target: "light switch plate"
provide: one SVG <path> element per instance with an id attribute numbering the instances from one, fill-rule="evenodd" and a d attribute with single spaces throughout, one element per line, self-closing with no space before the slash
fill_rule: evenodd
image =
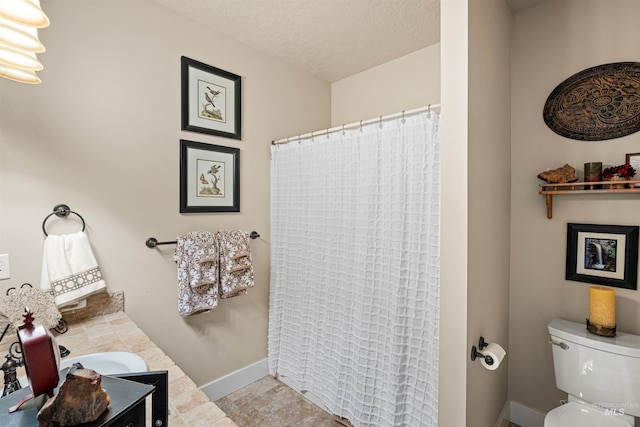
<path id="1" fill-rule="evenodd" d="M 0 254 L 0 280 L 7 279 L 11 278 L 10 277 L 10 269 L 9 254 Z"/>

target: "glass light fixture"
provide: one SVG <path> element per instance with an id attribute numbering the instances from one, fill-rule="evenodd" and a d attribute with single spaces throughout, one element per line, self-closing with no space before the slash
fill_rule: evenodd
<path id="1" fill-rule="evenodd" d="M 31 52 L 26 52 L 6 46 L 0 45 L 0 65 L 27 70 L 36 71 L 42 70 L 43 66 L 38 60 L 35 53 Z"/>
<path id="2" fill-rule="evenodd" d="M 0 43 L 15 49 L 21 50 L 27 52 L 41 53 L 45 51 L 44 45 L 39 41 L 37 30 L 35 27 L 30 27 L 16 23 L 0 17 Z"/>
<path id="3" fill-rule="evenodd" d="M 49 24 L 49 19 L 41 8 L 39 0 L 2 0 L 0 3 L 0 16 L 6 19 L 26 26 L 38 28 L 46 28 Z"/>
<path id="4" fill-rule="evenodd" d="M 36 75 L 35 71 L 26 70 L 14 68 L 9 67 L 0 65 L 0 76 L 14 81 L 23 83 L 32 84 L 37 84 L 41 83 L 41 79 Z"/>
<path id="5" fill-rule="evenodd" d="M 49 24 L 49 19 L 41 8 L 39 0 L 0 0 L 0 76 L 23 83 L 36 84 L 42 82 L 35 72 L 44 69 L 35 54 L 44 52 L 45 48 L 38 38 L 37 28 L 46 28 Z"/>

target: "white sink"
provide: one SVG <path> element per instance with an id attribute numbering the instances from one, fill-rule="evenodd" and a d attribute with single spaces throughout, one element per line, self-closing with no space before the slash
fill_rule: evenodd
<path id="1" fill-rule="evenodd" d="M 60 364 L 60 370 L 70 367 L 75 363 L 81 363 L 84 368 L 91 369 L 103 375 L 108 375 L 125 373 L 144 372 L 149 371 L 148 365 L 141 357 L 133 353 L 127 352 L 103 352 L 61 359 Z M 23 388 L 29 385 L 27 377 L 18 378 Z"/>
<path id="2" fill-rule="evenodd" d="M 127 352 L 103 352 L 61 359 L 60 366 L 61 370 L 65 368 L 70 367 L 75 363 L 81 363 L 84 368 L 92 369 L 97 372 L 103 375 L 107 375 L 123 373 L 142 372 L 147 372 L 149 369 L 145 361 L 139 356 L 133 353 Z"/>

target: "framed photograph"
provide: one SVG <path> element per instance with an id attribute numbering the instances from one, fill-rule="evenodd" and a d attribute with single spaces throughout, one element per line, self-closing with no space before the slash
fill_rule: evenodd
<path id="1" fill-rule="evenodd" d="M 566 279 L 576 281 L 637 290 L 638 246 L 639 226 L 627 226 L 580 224 L 569 223 L 567 233 Z"/>
<path id="2" fill-rule="evenodd" d="M 226 147 L 184 140 L 180 140 L 180 213 L 219 212 L 240 212 L 240 163 L 239 159 L 240 150 L 236 148 Z"/>
<path id="3" fill-rule="evenodd" d="M 236 139 L 241 139 L 241 77 L 232 73 L 222 70 L 183 56 L 181 60 L 182 106 L 182 130 L 191 131 Z"/>
<path id="4" fill-rule="evenodd" d="M 636 171 L 636 175 L 630 179 L 635 180 L 640 180 L 640 153 L 629 153 L 631 154 L 626 154 L 626 163 L 631 165 Z M 636 183 L 638 184 L 633 185 L 636 187 L 640 187 L 640 184 Z"/>

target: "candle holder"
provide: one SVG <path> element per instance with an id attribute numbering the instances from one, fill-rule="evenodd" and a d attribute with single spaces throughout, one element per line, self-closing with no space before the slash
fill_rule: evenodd
<path id="1" fill-rule="evenodd" d="M 587 330 L 590 332 L 600 336 L 609 337 L 616 337 L 616 326 L 605 326 L 590 322 L 590 320 L 586 319 Z"/>
<path id="2" fill-rule="evenodd" d="M 602 181 L 602 162 L 591 162 L 584 164 L 584 182 L 597 182 Z M 600 189 L 603 187 L 600 185 L 596 185 L 592 188 L 596 189 Z"/>

